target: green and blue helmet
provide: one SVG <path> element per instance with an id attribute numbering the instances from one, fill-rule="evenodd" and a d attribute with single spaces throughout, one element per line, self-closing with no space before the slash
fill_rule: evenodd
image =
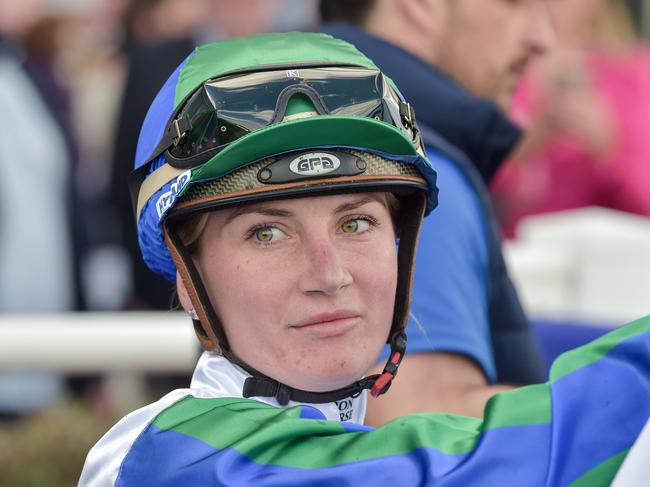
<path id="1" fill-rule="evenodd" d="M 437 205 L 436 173 L 425 156 L 414 114 L 391 80 L 351 44 L 320 33 L 285 33 L 227 40 L 198 47 L 171 75 L 152 103 L 142 127 L 137 148 L 135 164 L 129 183 L 135 209 L 139 242 L 145 263 L 153 271 L 174 282 L 177 270 L 187 288 L 199 317 L 194 323 L 198 337 L 205 349 L 217 349 L 254 376 L 244 396 L 274 395 L 281 403 L 292 399 L 307 402 L 324 402 L 349 396 L 367 387 L 376 395 L 386 391 L 404 352 L 414 253 L 422 217 Z M 260 200 L 367 191 L 393 192 L 401 202 L 396 224 L 399 239 L 397 296 L 390 341 L 393 351 L 383 374 L 364 379 L 342 390 L 320 393 L 295 390 L 259 373 L 235 357 L 194 265 L 176 230 L 177 224 L 199 213 Z"/>

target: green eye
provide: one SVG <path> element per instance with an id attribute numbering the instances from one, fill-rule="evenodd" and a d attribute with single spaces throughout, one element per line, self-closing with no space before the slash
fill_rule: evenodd
<path id="1" fill-rule="evenodd" d="M 256 230 L 254 234 L 255 238 L 258 242 L 267 243 L 273 241 L 275 237 L 279 235 L 280 231 L 279 229 L 271 227 L 265 227 Z"/>
<path id="2" fill-rule="evenodd" d="M 284 232 L 278 228 L 274 227 L 261 227 L 250 232 L 257 242 L 262 243 L 270 243 L 274 242 L 284 234 Z"/>
<path id="3" fill-rule="evenodd" d="M 341 231 L 344 233 L 351 234 L 364 232 L 370 228 L 371 223 L 367 219 L 363 218 L 356 218 L 346 222 L 341 225 Z"/>
<path id="4" fill-rule="evenodd" d="M 345 233 L 354 233 L 358 231 L 359 229 L 359 220 L 351 220 L 347 222 L 346 222 L 341 225 L 341 230 Z"/>

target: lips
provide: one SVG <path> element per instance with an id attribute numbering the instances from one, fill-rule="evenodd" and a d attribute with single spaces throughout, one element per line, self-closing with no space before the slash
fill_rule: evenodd
<path id="1" fill-rule="evenodd" d="M 290 325 L 291 328 L 301 331 L 309 332 L 323 337 L 340 335 L 348 331 L 356 325 L 360 317 L 359 313 L 349 310 L 338 310 L 334 312 L 316 314 L 306 318 L 294 324 Z"/>
<path id="2" fill-rule="evenodd" d="M 326 324 L 329 322 L 334 322 L 340 320 L 344 320 L 356 318 L 360 315 L 354 311 L 346 310 L 339 310 L 329 313 L 322 313 L 311 316 L 290 326 L 294 328 L 300 328 L 317 325 Z"/>

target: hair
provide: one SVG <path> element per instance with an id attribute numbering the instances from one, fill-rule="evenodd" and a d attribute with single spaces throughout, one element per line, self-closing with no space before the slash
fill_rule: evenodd
<path id="1" fill-rule="evenodd" d="M 630 11 L 625 0 L 608 0 L 604 5 L 595 21 L 594 30 L 594 38 L 601 43 L 614 47 L 624 47 L 633 43 L 636 38 L 636 34 Z"/>
<path id="2" fill-rule="evenodd" d="M 205 228 L 208 220 L 209 213 L 207 212 L 189 218 L 179 223 L 177 229 L 179 237 L 183 245 L 187 247 L 190 251 L 194 248 Z"/>
<path id="3" fill-rule="evenodd" d="M 319 14 L 322 22 L 342 22 L 351 24 L 356 26 L 360 26 L 364 25 L 370 13 L 376 4 L 376 0 L 320 0 L 319 5 Z"/>

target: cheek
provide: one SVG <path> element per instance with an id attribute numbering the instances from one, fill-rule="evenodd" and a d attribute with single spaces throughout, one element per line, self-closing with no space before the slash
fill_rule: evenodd
<path id="1" fill-rule="evenodd" d="M 383 246 L 377 246 L 372 248 L 356 261 L 357 270 L 356 279 L 359 286 L 367 297 L 372 303 L 374 309 L 383 314 L 389 313 L 392 318 L 392 312 L 397 282 L 397 251 L 393 240 L 387 240 Z"/>
<path id="2" fill-rule="evenodd" d="M 229 337 L 241 333 L 243 323 L 261 324 L 268 318 L 274 316 L 274 312 L 283 292 L 278 285 L 281 281 L 279 273 L 283 272 L 282 268 L 274 268 L 267 262 L 259 262 L 245 253 L 231 250 L 227 252 L 217 250 L 204 258 L 202 264 L 202 270 L 203 280 L 213 305 Z M 255 302 L 255 306 L 250 305 Z"/>

